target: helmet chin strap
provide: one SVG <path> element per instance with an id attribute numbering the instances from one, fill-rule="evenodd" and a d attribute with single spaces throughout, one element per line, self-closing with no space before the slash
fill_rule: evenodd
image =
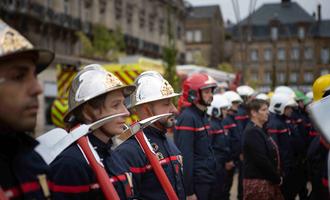
<path id="1" fill-rule="evenodd" d="M 155 111 L 154 113 L 153 106 L 150 104 L 149 104 L 144 108 L 146 109 L 144 109 L 148 116 L 155 116 Z M 166 129 L 166 126 L 158 120 L 159 121 L 154 122 L 151 126 L 153 126 L 160 130 L 162 130 Z"/>

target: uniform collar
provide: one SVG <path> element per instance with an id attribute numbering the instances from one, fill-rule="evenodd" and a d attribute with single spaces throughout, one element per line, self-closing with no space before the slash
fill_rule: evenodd
<path id="1" fill-rule="evenodd" d="M 201 110 L 195 105 L 194 104 L 191 106 L 192 110 L 193 110 L 198 113 L 198 114 L 202 116 L 203 114 L 204 116 L 206 112 Z"/>
<path id="2" fill-rule="evenodd" d="M 166 139 L 166 131 L 162 131 L 152 126 L 150 126 L 146 127 L 143 131 L 144 133 L 148 135 L 152 135 L 156 137 L 160 137 L 161 138 Z"/>
<path id="3" fill-rule="evenodd" d="M 34 138 L 23 132 L 10 132 L 5 131 L 7 132 L 0 132 L 0 152 L 10 156 L 14 156 L 17 153 L 21 151 L 29 151 L 31 150 L 39 144 Z"/>
<path id="4" fill-rule="evenodd" d="M 89 140 L 92 145 L 97 152 L 102 155 L 106 154 L 110 154 L 111 152 L 111 147 L 113 144 L 111 139 L 109 139 L 108 143 L 105 143 L 99 139 L 93 134 L 92 133 L 88 135 Z"/>

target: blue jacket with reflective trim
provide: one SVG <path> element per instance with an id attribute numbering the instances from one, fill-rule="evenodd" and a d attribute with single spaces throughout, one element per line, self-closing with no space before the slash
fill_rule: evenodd
<path id="1" fill-rule="evenodd" d="M 229 112 L 222 122 L 222 124 L 225 130 L 228 130 L 228 134 L 230 138 L 231 148 L 232 149 L 231 154 L 232 159 L 230 160 L 239 160 L 239 156 L 242 152 L 242 136 L 243 132 L 238 125 L 236 120 L 235 119 L 235 115 L 229 114 Z"/>
<path id="2" fill-rule="evenodd" d="M 179 149 L 182 153 L 183 159 L 184 179 L 185 189 L 187 196 L 194 194 L 194 185 L 198 186 L 199 183 L 207 183 L 212 184 L 215 180 L 215 175 L 216 163 L 212 149 L 210 138 L 208 136 L 209 123 L 205 112 L 199 110 L 196 106 L 192 105 L 192 106 L 185 108 L 179 116 L 178 116 L 176 125 L 174 131 L 174 139 L 175 143 Z"/>
<path id="3" fill-rule="evenodd" d="M 238 125 L 240 130 L 243 132 L 244 132 L 245 128 L 250 121 L 250 118 L 247 112 L 246 105 L 240 105 L 235 116 L 235 119 Z"/>
<path id="4" fill-rule="evenodd" d="M 210 120 L 210 127 L 209 134 L 210 136 L 214 154 L 217 162 L 217 165 L 224 167 L 224 163 L 231 161 L 232 157 L 231 154 L 231 150 L 230 139 L 228 134 L 228 130 L 224 129 L 222 125 L 222 120 L 217 118 L 212 117 Z"/>
<path id="5" fill-rule="evenodd" d="M 95 174 L 85 158 L 78 145 L 77 144 L 73 144 L 60 154 L 51 165 L 51 172 L 53 183 L 52 182 L 53 198 L 56 199 L 105 199 L 96 178 Z M 130 196 L 131 188 L 128 182 L 128 176 L 121 166 L 122 162 L 118 159 L 113 162 L 105 162 L 111 155 L 111 141 L 107 144 L 104 143 L 92 134 L 88 134 L 88 139 L 98 154 L 111 180 L 115 187 L 120 199 L 126 199 Z"/>
<path id="6" fill-rule="evenodd" d="M 293 169 L 294 165 L 294 148 L 293 148 L 291 140 L 292 140 L 291 131 L 288 125 L 284 116 L 279 115 L 272 113 L 270 113 L 268 122 L 267 122 L 266 126 L 266 130 L 269 135 L 273 138 L 277 145 L 278 145 L 280 154 L 281 162 L 281 168 L 284 172 L 284 175 L 288 173 Z"/>
<path id="7" fill-rule="evenodd" d="M 39 144 L 36 140 L 24 133 L 6 132 L 0 131 L 0 186 L 8 199 L 46 199 L 49 194 L 43 192 L 41 184 L 44 182 L 45 189 L 49 188 L 46 181 L 49 181 L 49 167 L 43 160 L 38 153 L 33 150 Z"/>
<path id="8" fill-rule="evenodd" d="M 152 168 L 147 158 L 135 137 L 131 137 L 120 145 L 114 150 L 112 159 L 119 158 L 123 160 L 124 167 L 132 173 L 134 189 L 134 198 L 141 199 L 157 200 L 164 199 L 168 199 Z M 172 141 L 166 138 L 166 133 L 150 126 L 142 130 L 149 141 L 160 162 L 175 192 L 180 200 L 185 200 L 186 198 L 183 185 L 182 162 L 182 157 L 179 151 Z"/>

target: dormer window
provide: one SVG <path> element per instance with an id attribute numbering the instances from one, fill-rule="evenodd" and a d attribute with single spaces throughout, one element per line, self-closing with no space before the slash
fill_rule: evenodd
<path id="1" fill-rule="evenodd" d="M 301 41 L 302 40 L 305 38 L 305 31 L 304 27 L 299 27 L 298 30 L 298 37 Z"/>

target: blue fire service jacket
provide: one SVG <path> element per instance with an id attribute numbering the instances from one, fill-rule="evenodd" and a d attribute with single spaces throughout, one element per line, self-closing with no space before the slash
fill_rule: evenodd
<path id="1" fill-rule="evenodd" d="M 8 199 L 46 199 L 50 197 L 48 182 L 49 180 L 49 167 L 43 160 L 33 149 L 38 145 L 38 142 L 24 133 L 4 132 L 0 132 L 0 185 L 3 191 L 6 195 Z"/>
<path id="2" fill-rule="evenodd" d="M 268 122 L 267 122 L 266 126 L 266 130 L 269 135 L 273 138 L 277 145 L 278 145 L 280 154 L 281 162 L 281 169 L 283 169 L 284 173 L 284 174 L 288 174 L 294 167 L 294 148 L 293 148 L 291 140 L 292 140 L 291 131 L 288 125 L 284 116 L 278 115 L 279 114 L 270 113 Z"/>
<path id="3" fill-rule="evenodd" d="M 104 196 L 98 183 L 95 174 L 85 158 L 78 145 L 77 144 L 73 144 L 62 152 L 51 164 L 51 171 L 53 183 L 53 199 L 85 199 L 87 200 L 92 199 L 104 199 Z M 117 160 L 113 162 L 104 162 L 112 155 L 111 146 L 111 142 L 106 144 L 92 134 L 88 134 L 88 138 L 91 144 L 99 156 L 105 168 L 109 175 L 111 181 L 114 185 L 120 199 L 126 199 L 131 196 L 131 191 L 132 189 L 128 182 L 129 176 L 120 166 L 122 165 L 121 161 Z"/>
<path id="4" fill-rule="evenodd" d="M 326 200 L 330 199 L 330 197 L 328 187 L 328 171 L 327 158 L 329 150 L 320 142 L 320 136 L 315 136 L 308 149 L 307 156 L 308 163 L 309 169 L 309 174 L 312 185 L 312 191 L 310 197 L 311 200 Z"/>
<path id="5" fill-rule="evenodd" d="M 237 161 L 239 160 L 239 155 L 241 154 L 242 150 L 242 136 L 243 132 L 238 125 L 237 121 L 235 119 L 235 115 L 229 114 L 229 112 L 222 122 L 222 124 L 225 130 L 228 130 L 228 134 L 230 139 L 231 147 L 231 154 L 232 160 Z"/>
<path id="6" fill-rule="evenodd" d="M 134 189 L 134 199 L 142 199 L 155 200 L 168 199 L 165 192 L 157 178 L 146 156 L 135 137 L 131 137 L 116 148 L 113 153 L 113 159 L 119 158 L 123 160 L 124 167 L 129 170 L 132 174 Z M 166 138 L 166 132 L 160 130 L 154 127 L 150 126 L 142 130 L 149 141 L 161 164 L 175 192 L 180 200 L 185 200 L 186 198 L 184 190 L 182 168 L 182 157 L 179 151 L 172 141 Z"/>
<path id="7" fill-rule="evenodd" d="M 222 120 L 217 118 L 212 117 L 210 121 L 210 126 L 209 135 L 211 139 L 211 144 L 213 148 L 214 155 L 217 163 L 217 167 L 222 167 L 223 170 L 225 163 L 230 161 L 232 160 L 231 153 L 230 139 L 228 134 L 228 130 L 224 129 L 222 125 Z"/>
<path id="8" fill-rule="evenodd" d="M 243 132 L 244 132 L 246 126 L 250 120 L 250 118 L 247 112 L 246 105 L 242 105 L 242 103 L 239 107 L 235 116 L 235 119 L 238 125 L 240 130 Z"/>
<path id="9" fill-rule="evenodd" d="M 198 186 L 199 183 L 207 184 L 211 184 L 215 181 L 215 177 L 216 163 L 212 149 L 211 142 L 208 136 L 209 123 L 207 118 L 206 113 L 200 110 L 194 105 L 185 108 L 180 114 L 177 119 L 177 122 L 174 131 L 174 139 L 175 143 L 179 149 L 182 153 L 183 159 L 184 182 L 186 195 L 189 196 L 195 193 L 194 190 L 194 185 Z"/>

